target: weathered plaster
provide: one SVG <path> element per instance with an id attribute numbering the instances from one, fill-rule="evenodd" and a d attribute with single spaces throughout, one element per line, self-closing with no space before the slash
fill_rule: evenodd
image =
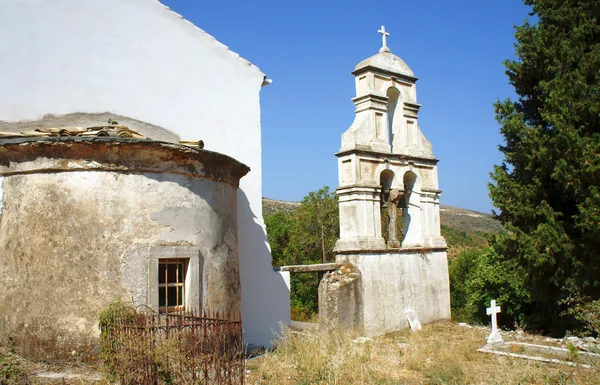
<path id="1" fill-rule="evenodd" d="M 361 281 L 360 292 L 361 299 L 360 316 L 364 333 L 370 336 L 383 334 L 409 327 L 405 311 L 411 309 L 415 310 L 421 323 L 425 324 L 442 319 L 451 319 L 450 306 L 448 269 L 445 251 L 435 251 L 419 250 L 409 251 L 399 250 L 386 252 L 365 252 L 357 254 L 338 254 L 337 259 L 338 264 L 349 263 L 360 272 Z M 355 299 L 342 297 L 347 303 L 340 317 L 350 317 L 342 314 L 349 310 L 353 314 L 356 308 Z"/>
<path id="2" fill-rule="evenodd" d="M 12 335 L 22 343 L 24 332 L 36 331 L 35 338 L 46 344 L 59 341 L 63 352 L 97 335 L 97 318 L 100 310 L 116 299 L 151 305 L 158 303 L 152 288 L 158 278 L 153 267 L 160 257 L 189 258 L 187 305 L 196 309 L 204 305 L 216 311 L 241 312 L 241 302 L 237 230 L 237 179 L 231 175 L 217 177 L 226 170 L 240 172 L 245 166 L 219 155 L 170 145 L 165 149 L 160 143 L 72 141 L 1 142 L 0 147 L 0 171 L 3 175 L 4 210 L 0 223 L 0 287 L 0 318 L 6 321 L 0 324 L 0 336 Z M 161 166 L 160 153 L 167 150 L 183 163 L 189 161 L 188 170 L 201 170 L 196 179 L 193 174 L 169 174 L 166 168 L 147 173 L 131 167 L 149 168 L 151 158 Z M 68 168 L 79 159 L 69 159 L 69 155 L 80 155 L 85 150 L 93 169 Z M 62 156 L 62 163 L 44 156 L 47 146 L 54 146 L 53 155 Z M 131 162 L 126 170 L 114 170 L 112 166 Z M 56 164 L 63 164 L 63 169 L 55 169 Z M 39 157 L 28 156 L 38 151 Z"/>
<path id="3" fill-rule="evenodd" d="M 338 271 L 330 272 L 325 274 L 319 285 L 318 291 L 319 301 L 319 317 L 321 321 L 321 326 L 339 325 L 345 329 L 351 330 L 355 330 L 361 333 L 365 332 L 363 319 L 364 315 L 364 304 L 362 282 L 360 273 L 356 271 L 345 271 L 348 269 L 343 268 Z M 366 299 L 373 300 L 371 297 Z"/>

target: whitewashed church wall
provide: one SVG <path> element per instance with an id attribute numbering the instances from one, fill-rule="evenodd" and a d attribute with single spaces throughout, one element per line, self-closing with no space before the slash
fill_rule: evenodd
<path id="1" fill-rule="evenodd" d="M 0 2 L 0 35 L 5 37 L 0 42 L 0 125 L 34 126 L 41 120 L 50 118 L 63 125 L 78 125 L 87 116 L 102 116 L 107 113 L 148 124 L 132 127 L 153 138 L 161 140 L 202 139 L 207 149 L 227 154 L 248 165 L 252 171 L 242 180 L 237 197 L 239 233 L 240 268 L 245 336 L 246 342 L 267 345 L 272 339 L 272 330 L 277 330 L 279 321 L 289 321 L 289 292 L 283 278 L 273 270 L 262 215 L 261 135 L 259 94 L 264 75 L 259 69 L 230 51 L 212 37 L 155 1 L 143 0 L 58 0 L 50 2 L 42 0 Z"/>

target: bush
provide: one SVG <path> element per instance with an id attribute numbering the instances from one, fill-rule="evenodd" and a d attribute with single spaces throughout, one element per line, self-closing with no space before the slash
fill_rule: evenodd
<path id="1" fill-rule="evenodd" d="M 99 327 L 101 331 L 102 351 L 102 359 L 104 360 L 109 376 L 113 380 L 117 378 L 116 367 L 118 359 L 116 341 L 111 336 L 112 328 L 119 322 L 129 322 L 135 319 L 136 315 L 136 310 L 130 305 L 125 304 L 119 301 L 117 301 L 110 304 L 109 307 L 101 312 L 99 318 Z"/>
<path id="2" fill-rule="evenodd" d="M 15 355 L 15 350 L 13 342 L 13 339 L 9 337 L 9 349 L 8 354 L 3 354 L 0 351 L 0 384 L 5 385 L 21 384 L 26 382 L 27 377 L 25 373 L 21 370 L 19 361 Z"/>
<path id="3" fill-rule="evenodd" d="M 524 284 L 517 276 L 512 273 L 512 267 L 505 262 L 501 261 L 493 249 L 490 247 L 481 249 L 472 249 L 461 252 L 456 259 L 450 261 L 449 266 L 451 293 L 451 299 L 453 318 L 457 320 L 472 323 L 482 323 L 486 324 L 490 321 L 485 309 L 493 298 L 502 308 L 502 312 L 499 316 L 499 324 L 512 327 L 515 323 L 520 324 L 522 315 L 522 307 L 527 303 L 529 298 L 527 293 L 524 289 Z"/>
<path id="4" fill-rule="evenodd" d="M 291 276 L 291 296 L 290 294 L 291 308 L 293 309 L 293 313 L 299 316 L 299 318 L 291 318 L 297 321 L 309 321 L 318 311 L 318 289 L 319 281 L 317 273 L 305 273 L 303 274 L 295 274 Z"/>
<path id="5" fill-rule="evenodd" d="M 569 309 L 562 315 L 569 315 L 582 324 L 583 334 L 591 334 L 600 337 L 600 299 L 596 300 L 593 300 L 588 297 L 581 297 L 579 293 L 575 292 L 566 300 L 563 303 L 567 305 Z"/>

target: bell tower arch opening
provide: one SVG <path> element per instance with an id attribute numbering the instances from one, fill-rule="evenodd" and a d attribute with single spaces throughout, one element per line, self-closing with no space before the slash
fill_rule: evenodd
<path id="1" fill-rule="evenodd" d="M 394 152 L 393 146 L 395 133 L 397 132 L 396 127 L 401 121 L 402 108 L 399 104 L 400 98 L 400 93 L 398 89 L 394 87 L 391 87 L 387 89 L 386 95 L 388 99 L 387 105 L 388 131 L 388 143 L 391 147 L 391 152 Z"/>
<path id="2" fill-rule="evenodd" d="M 403 175 L 404 193 L 402 205 L 404 228 L 404 235 L 403 244 L 416 245 L 421 243 L 421 231 L 420 227 L 421 223 L 420 216 L 421 207 L 420 205 L 418 192 L 415 192 L 417 181 L 417 175 L 412 171 L 408 171 Z"/>
<path id="3" fill-rule="evenodd" d="M 403 227 L 402 212 L 399 212 L 398 205 L 401 200 L 402 192 L 398 189 L 393 187 L 395 174 L 390 170 L 385 170 L 380 174 L 381 196 L 380 214 L 381 220 L 381 234 L 385 241 L 388 248 L 399 248 L 401 244 L 398 236 L 403 234 Z"/>

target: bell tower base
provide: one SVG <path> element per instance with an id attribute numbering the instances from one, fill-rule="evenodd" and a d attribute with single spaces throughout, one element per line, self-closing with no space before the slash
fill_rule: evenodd
<path id="1" fill-rule="evenodd" d="M 324 276 L 319 288 L 319 296 L 321 324 L 330 326 L 336 324 L 342 327 L 356 329 L 368 336 L 376 336 L 400 330 L 409 327 L 407 311 L 414 310 L 421 324 L 427 324 L 438 320 L 451 319 L 448 269 L 446 249 L 415 248 L 408 249 L 350 252 L 337 254 L 336 261 L 341 268 Z"/>

